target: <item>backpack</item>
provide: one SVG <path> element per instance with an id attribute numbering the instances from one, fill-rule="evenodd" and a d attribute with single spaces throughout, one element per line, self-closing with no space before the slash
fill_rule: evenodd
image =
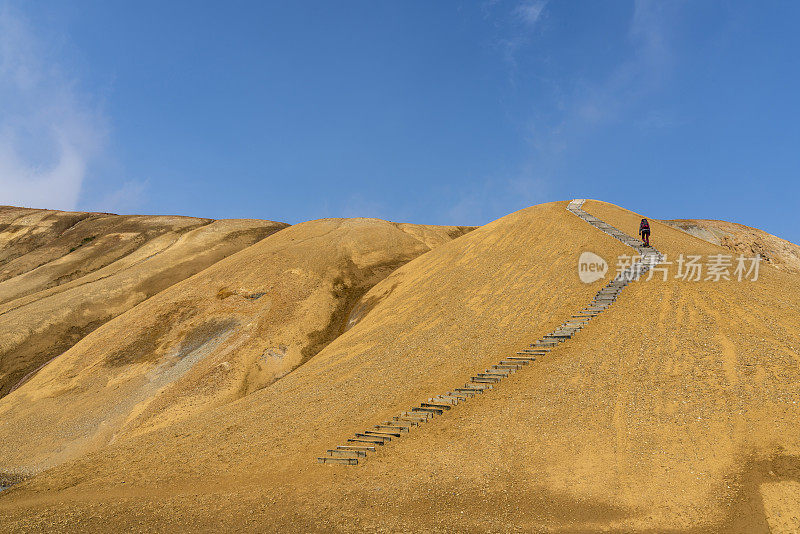
<path id="1" fill-rule="evenodd" d="M 642 219 L 640 225 L 640 231 L 643 230 L 650 230 L 649 223 L 646 218 L 644 219 Z"/>

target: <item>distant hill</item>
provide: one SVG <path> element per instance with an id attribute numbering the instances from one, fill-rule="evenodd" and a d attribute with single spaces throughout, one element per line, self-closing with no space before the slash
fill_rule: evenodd
<path id="1" fill-rule="evenodd" d="M 7 207 L 0 207 L 0 397 L 17 387 L 41 366 L 68 349 L 93 330 L 175 283 L 191 276 L 220 260 L 289 225 L 259 220 L 218 220 L 165 216 L 124 216 L 101 213 L 66 212 Z"/>
<path id="2" fill-rule="evenodd" d="M 778 269 L 794 273 L 800 273 L 800 246 L 758 229 L 735 223 L 715 220 L 691 219 L 664 220 L 665 223 L 711 243 L 722 246 L 734 253 L 750 256 L 760 254 L 767 263 Z"/>

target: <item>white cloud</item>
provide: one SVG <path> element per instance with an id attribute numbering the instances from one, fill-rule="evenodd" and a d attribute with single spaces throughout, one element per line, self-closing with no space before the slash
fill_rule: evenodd
<path id="1" fill-rule="evenodd" d="M 671 54 L 668 39 L 666 21 L 670 15 L 666 5 L 652 0 L 636 0 L 630 30 L 630 35 L 635 44 L 639 61 L 646 65 L 654 74 L 658 74 L 671 64 Z"/>
<path id="2" fill-rule="evenodd" d="M 63 209 L 75 209 L 83 182 L 90 164 L 101 153 L 106 137 L 105 120 L 101 112 L 77 88 L 77 80 L 65 72 L 44 41 L 37 37 L 23 16 L 8 3 L 0 2 L 0 126 L 0 204 Z"/>
<path id="3" fill-rule="evenodd" d="M 526 2 L 518 6 L 516 10 L 517 16 L 526 24 L 533 27 L 538 21 L 547 2 L 544 0 L 533 0 L 535 1 Z"/>
<path id="4" fill-rule="evenodd" d="M 482 181 L 466 184 L 442 196 L 450 199 L 444 210 L 444 224 L 459 225 L 483 225 L 517 210 L 546 201 L 551 186 L 539 171 L 528 165 L 512 177 L 489 177 Z"/>
<path id="5" fill-rule="evenodd" d="M 530 112 L 522 121 L 525 125 L 525 140 L 531 149 L 517 172 L 505 172 L 500 175 L 514 176 L 511 180 L 489 179 L 456 192 L 447 213 L 452 223 L 473 224 L 489 220 L 513 210 L 545 200 L 553 191 L 561 193 L 570 186 L 556 179 L 564 163 L 575 148 L 606 132 L 606 127 L 622 120 L 632 121 L 643 129 L 670 128 L 680 123 L 667 109 L 652 110 L 649 97 L 661 90 L 671 73 L 674 61 L 671 45 L 674 28 L 672 22 L 680 13 L 681 6 L 650 0 L 636 0 L 626 36 L 628 45 L 627 53 L 608 69 L 590 77 L 582 77 L 580 71 L 564 77 L 562 69 L 557 69 L 558 75 L 548 76 L 549 68 L 558 61 L 558 49 L 549 50 L 547 39 L 552 32 L 538 31 L 543 23 L 543 17 L 560 16 L 543 11 L 547 6 L 546 1 L 527 1 L 503 12 L 494 11 L 495 24 L 503 33 L 503 38 L 497 40 L 498 48 L 509 68 L 509 85 L 516 94 L 525 89 L 517 84 L 527 82 L 519 75 L 521 66 L 536 65 L 540 70 L 532 73 L 542 96 L 534 104 Z"/>
<path id="6" fill-rule="evenodd" d="M 669 115 L 668 110 L 659 110 L 656 115 L 648 108 L 649 97 L 660 89 L 668 78 L 673 66 L 673 55 L 670 45 L 671 22 L 678 8 L 649 0 L 636 0 L 628 31 L 629 54 L 603 75 L 594 80 L 566 80 L 562 91 L 558 93 L 559 106 L 551 106 L 559 111 L 555 116 L 532 121 L 544 125 L 534 130 L 532 144 L 537 151 L 536 158 L 561 158 L 571 145 L 585 141 L 585 136 L 600 133 L 603 126 L 623 120 L 633 121 L 647 128 L 661 127 L 666 128 L 676 125 L 679 121 Z"/>
<path id="7" fill-rule="evenodd" d="M 530 42 L 532 30 L 540 19 L 543 11 L 547 4 L 547 0 L 535 0 L 524 2 L 511 11 L 511 15 L 514 29 L 510 36 L 499 39 L 496 43 L 502 52 L 505 60 L 513 69 L 517 69 L 516 55 L 520 50 Z"/>
<path id="8" fill-rule="evenodd" d="M 120 187 L 102 197 L 97 204 L 97 210 L 102 211 L 109 211 L 123 213 L 130 213 L 136 210 L 143 204 L 150 185 L 149 180 L 130 180 L 122 183 Z"/>

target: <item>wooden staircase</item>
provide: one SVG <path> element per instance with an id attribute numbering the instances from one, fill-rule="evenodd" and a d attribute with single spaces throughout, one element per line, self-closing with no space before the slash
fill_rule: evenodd
<path id="1" fill-rule="evenodd" d="M 653 247 L 645 247 L 643 243 L 609 224 L 589 214 L 581 209 L 585 200 L 572 200 L 566 209 L 593 226 L 633 248 L 639 253 L 640 259 L 634 261 L 598 292 L 588 306 L 573 315 L 553 331 L 514 355 L 505 357 L 496 364 L 472 376 L 468 382 L 445 393 L 428 399 L 414 407 L 393 417 L 391 421 L 385 421 L 347 439 L 346 444 L 327 450 L 324 456 L 318 457 L 318 462 L 327 464 L 356 465 L 365 460 L 368 453 L 373 453 L 393 439 L 398 439 L 415 428 L 452 409 L 460 403 L 484 394 L 505 378 L 548 354 L 555 347 L 569 340 L 574 336 L 595 317 L 613 305 L 621 291 L 630 283 L 637 280 L 654 266 L 663 261 L 663 256 Z"/>

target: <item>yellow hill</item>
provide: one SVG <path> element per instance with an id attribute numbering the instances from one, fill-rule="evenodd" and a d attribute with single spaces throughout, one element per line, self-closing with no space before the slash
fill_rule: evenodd
<path id="1" fill-rule="evenodd" d="M 356 467 L 321 465 L 315 458 L 349 436 L 464 382 L 473 374 L 539 338 L 587 304 L 604 282 L 581 284 L 576 269 L 578 254 L 589 249 L 610 261 L 632 250 L 566 211 L 562 201 L 524 209 L 439 246 L 398 268 L 359 299 L 349 329 L 289 374 L 260 389 L 182 418 L 166 415 L 139 419 L 139 432 L 122 432 L 115 442 L 46 471 L 0 494 L 0 517 L 9 529 L 102 531 L 110 529 L 293 531 L 660 531 L 755 532 L 790 528 L 800 506 L 800 412 L 796 385 L 800 376 L 800 278 L 764 265 L 756 282 L 643 280 L 626 287 L 616 303 L 571 340 L 488 391 L 385 446 Z M 672 261 L 680 254 L 718 254 L 730 251 L 653 220 L 652 242 Z M 633 235 L 641 215 L 592 200 L 583 209 Z M 75 356 L 102 334 L 125 319 L 127 313 L 86 338 L 63 357 Z M 1 401 L 0 406 L 47 388 L 32 382 Z M 280 237 L 287 229 L 214 266 L 214 270 Z M 173 287 L 174 299 L 196 292 L 191 279 Z M 143 316 L 128 325 L 133 340 L 148 325 Z M 207 302 L 222 280 L 203 289 Z M 268 264 L 277 259 L 262 252 L 253 256 Z M 226 342 L 244 330 L 242 317 Z M 292 278 L 275 280 L 276 287 L 291 287 Z M 16 446 L 34 448 L 35 435 Z M 303 311 L 313 321 L 316 306 Z M 287 242 L 282 255 L 297 246 Z"/>
<path id="2" fill-rule="evenodd" d="M 466 232 L 466 228 L 399 225 L 372 219 L 327 220 L 301 223 L 281 231 L 221 261 L 149 299 L 91 333 L 0 402 L 0 473 L 29 475 L 134 433 L 146 431 L 241 397 L 265 387 L 308 360 L 343 330 L 349 309 L 364 292 L 394 269 L 439 243 Z"/>
<path id="3" fill-rule="evenodd" d="M 64 212 L 3 207 L 0 211 L 0 362 L 0 397 L 19 385 L 40 367 L 66 350 L 91 331 L 173 284 L 198 272 L 227 256 L 288 225 L 258 220 L 213 220 L 182 217 L 156 217 Z"/>
<path id="4" fill-rule="evenodd" d="M 663 222 L 702 239 L 721 246 L 737 254 L 753 255 L 760 254 L 768 264 L 778 269 L 794 273 L 800 273 L 800 246 L 758 229 L 735 223 L 714 220 L 678 219 Z"/>

